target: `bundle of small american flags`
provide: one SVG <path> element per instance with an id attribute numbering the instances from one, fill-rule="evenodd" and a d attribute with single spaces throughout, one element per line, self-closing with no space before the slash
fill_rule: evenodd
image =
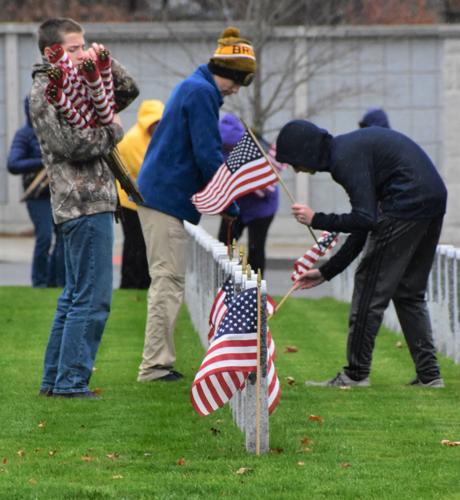
<path id="1" fill-rule="evenodd" d="M 294 270 L 291 276 L 291 280 L 295 281 L 304 273 L 308 270 L 312 269 L 319 259 L 328 253 L 337 243 L 339 233 L 335 232 L 330 232 L 324 231 L 318 240 L 318 244 L 315 243 L 304 255 L 295 261 L 294 266 Z"/>
<path id="2" fill-rule="evenodd" d="M 277 182 L 278 178 L 258 146 L 247 131 L 232 151 L 226 161 L 222 164 L 204 189 L 192 196 L 192 201 L 198 211 L 204 214 L 219 214 L 224 210 L 235 200 L 245 195 L 265 188 Z"/>
<path id="3" fill-rule="evenodd" d="M 191 401 L 196 411 L 203 416 L 207 415 L 221 407 L 238 391 L 243 389 L 248 373 L 257 371 L 257 288 L 252 288 L 235 295 L 231 278 L 229 278 L 217 294 L 210 315 L 210 333 L 208 337 L 210 344 L 205 357 L 195 377 L 191 390 Z M 268 330 L 267 335 L 267 367 L 268 403 L 269 415 L 273 412 L 279 402 L 280 394 L 280 386 L 274 365 L 275 347 L 272 336 Z"/>
<path id="4" fill-rule="evenodd" d="M 60 44 L 56 44 L 51 47 L 49 60 L 52 65 L 47 72 L 49 81 L 45 91 L 47 99 L 67 121 L 71 126 L 77 129 L 95 128 L 100 125 L 107 125 L 113 122 L 117 107 L 115 100 L 113 79 L 110 54 L 107 49 L 97 50 L 96 59 L 86 58 L 77 68 L 72 62 L 64 48 Z M 107 164 L 125 192 L 129 195 L 138 203 L 143 203 L 143 198 L 129 172 L 124 164 L 115 147 L 105 158 Z"/>
<path id="5" fill-rule="evenodd" d="M 56 44 L 51 47 L 49 59 L 52 66 L 48 71 L 49 83 L 46 89 L 46 95 L 48 100 L 67 120 L 73 127 L 78 128 L 94 127 L 98 124 L 106 125 L 112 122 L 115 109 L 115 105 L 111 67 L 111 58 L 109 52 L 105 49 L 98 51 L 96 62 L 89 58 L 85 59 L 77 69 L 61 45 Z"/>

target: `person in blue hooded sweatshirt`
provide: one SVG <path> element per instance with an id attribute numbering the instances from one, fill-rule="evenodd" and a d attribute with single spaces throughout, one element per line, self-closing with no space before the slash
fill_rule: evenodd
<path id="1" fill-rule="evenodd" d="M 384 127 L 372 126 L 334 137 L 326 131 L 307 121 L 297 120 L 285 124 L 277 138 L 277 160 L 293 165 L 294 170 L 311 173 L 328 172 L 348 193 L 352 212 L 343 214 L 316 212 L 307 205 L 293 204 L 292 211 L 297 220 L 316 229 L 349 233 L 348 237 L 338 252 L 319 268 L 308 271 L 297 279 L 298 288 L 312 288 L 342 272 L 359 254 L 367 241 L 366 248 L 355 275 L 355 284 L 350 312 L 347 348 L 347 365 L 332 379 L 322 382 L 306 382 L 310 385 L 350 387 L 365 387 L 370 385 L 369 377 L 375 340 L 389 301 L 393 302 L 415 366 L 416 376 L 410 385 L 435 388 L 444 387 L 433 342 L 430 319 L 425 299 L 428 278 L 440 235 L 447 202 L 447 190 L 436 168 L 425 152 L 411 139 L 400 133 Z"/>
<path id="2" fill-rule="evenodd" d="M 29 215 L 34 227 L 35 239 L 31 272 L 32 286 L 38 288 L 64 286 L 65 282 L 64 255 L 62 238 L 57 227 L 53 224 L 49 185 L 44 181 L 32 190 L 25 202 Z M 10 173 L 16 175 L 22 175 L 22 181 L 24 192 L 28 189 L 37 175 L 44 167 L 39 143 L 31 123 L 29 111 L 29 98 L 25 96 L 24 105 L 26 123 L 16 131 L 8 154 L 7 167 Z M 53 232 L 55 236 L 53 245 Z"/>
<path id="3" fill-rule="evenodd" d="M 195 72 L 176 86 L 166 104 L 164 112 L 147 150 L 138 179 L 138 186 L 146 202 L 137 208 L 145 240 L 151 283 L 148 293 L 148 305 L 143 356 L 137 380 L 142 383 L 157 380 L 172 382 L 182 378 L 182 374 L 173 369 L 176 358 L 173 335 L 176 319 L 183 299 L 185 276 L 185 258 L 187 237 L 183 221 L 198 224 L 201 215 L 192 203 L 191 197 L 205 187 L 223 162 L 222 143 L 218 128 L 219 110 L 223 103 L 223 98 L 237 93 L 241 87 L 251 84 L 256 68 L 256 59 L 250 42 L 241 38 L 239 29 L 230 27 L 225 30 L 218 41 L 218 46 L 209 62 L 198 67 Z M 228 216 L 237 217 L 237 204 L 232 204 L 225 212 Z"/>

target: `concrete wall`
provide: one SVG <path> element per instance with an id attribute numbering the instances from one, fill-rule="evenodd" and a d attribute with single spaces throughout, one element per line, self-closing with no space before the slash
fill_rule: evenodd
<path id="1" fill-rule="evenodd" d="M 322 28 L 307 31 L 300 27 L 278 29 L 270 46 L 265 48 L 263 65 L 265 76 L 279 67 L 293 51 L 301 56 L 308 66 L 297 68 L 290 77 L 300 82 L 295 92 L 279 112 L 268 121 L 268 139 L 276 138 L 276 132 L 288 119 L 307 116 L 336 135 L 355 129 L 364 111 L 371 106 L 383 106 L 388 112 L 392 127 L 409 135 L 423 146 L 438 166 L 451 191 L 442 242 L 460 245 L 460 233 L 457 229 L 460 222 L 459 198 L 460 178 L 456 164 L 460 151 L 458 110 L 460 106 L 460 26 L 401 26 L 397 27 L 354 27 L 332 30 Z M 151 24 L 86 25 L 87 41 L 97 40 L 106 44 L 137 80 L 141 89 L 140 101 L 145 98 L 158 98 L 166 100 L 173 86 L 200 62 L 204 62 L 212 50 L 221 25 L 210 23 L 202 25 L 180 23 L 172 27 L 176 36 L 163 26 Z M 0 25 L 0 232 L 14 232 L 30 226 L 24 208 L 18 201 L 20 194 L 20 180 L 6 173 L 6 154 L 15 130 L 23 121 L 21 102 L 30 85 L 30 66 L 39 58 L 35 40 L 36 25 Z M 311 203 L 314 209 L 328 211 L 349 209 L 345 193 L 324 174 L 295 176 L 291 171 L 282 173 L 286 184 L 297 200 Z M 300 240 L 310 242 L 308 235 L 289 215 L 290 200 L 283 192 L 281 207 L 270 233 L 271 242 Z M 137 106 L 133 106 L 121 115 L 127 129 L 134 123 Z M 243 89 L 240 96 L 226 100 L 225 109 L 230 110 L 243 100 L 248 91 Z M 213 235 L 217 229 L 218 218 L 204 218 L 203 224 Z M 313 73 L 307 80 L 303 79 L 307 71 Z"/>

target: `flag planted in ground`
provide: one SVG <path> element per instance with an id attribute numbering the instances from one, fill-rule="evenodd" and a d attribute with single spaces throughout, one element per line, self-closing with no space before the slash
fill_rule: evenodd
<path id="1" fill-rule="evenodd" d="M 199 212 L 206 214 L 217 214 L 222 212 L 235 200 L 242 196 L 267 187 L 277 182 L 278 178 L 251 136 L 247 131 L 229 155 L 227 161 L 223 163 L 203 190 L 193 195 L 192 201 Z"/>
<path id="2" fill-rule="evenodd" d="M 318 240 L 318 244 L 315 243 L 304 255 L 295 261 L 294 266 L 294 270 L 291 276 L 291 280 L 295 281 L 308 270 L 312 269 L 319 259 L 319 258 L 323 256 L 337 244 L 339 233 L 335 232 L 330 232 L 324 231 Z"/>
<path id="3" fill-rule="evenodd" d="M 267 332 L 267 349 L 268 353 L 267 360 L 267 369 L 268 405 L 268 411 L 270 416 L 276 408 L 279 402 L 281 394 L 281 389 L 278 377 L 276 371 L 274 362 L 276 357 L 276 350 L 274 340 L 269 329 Z"/>

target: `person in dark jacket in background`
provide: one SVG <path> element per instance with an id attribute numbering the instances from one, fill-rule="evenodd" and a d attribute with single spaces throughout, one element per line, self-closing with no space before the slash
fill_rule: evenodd
<path id="1" fill-rule="evenodd" d="M 391 128 L 388 117 L 386 113 L 382 108 L 375 107 L 367 110 L 362 119 L 358 123 L 360 128 L 366 128 L 372 126 L 377 126 L 385 128 Z"/>
<path id="2" fill-rule="evenodd" d="M 29 215 L 34 227 L 35 239 L 31 276 L 33 287 L 64 286 L 65 281 L 64 258 L 62 240 L 52 218 L 49 188 L 45 178 L 45 182 L 39 184 L 26 199 L 26 205 Z M 31 123 L 29 113 L 29 102 L 27 96 L 24 101 L 26 123 L 15 133 L 9 153 L 7 167 L 11 174 L 21 174 L 24 191 L 26 191 L 37 175 L 44 168 L 39 144 Z M 55 239 L 53 247 L 53 227 L 55 235 Z"/>
<path id="3" fill-rule="evenodd" d="M 228 228 L 231 224 L 230 240 L 239 239 L 247 226 L 248 234 L 248 263 L 255 272 L 260 269 L 263 275 L 265 268 L 265 245 L 269 229 L 279 205 L 279 187 L 275 185 L 238 198 L 237 202 L 240 210 L 239 216 L 233 222 L 223 217 L 220 225 L 218 237 L 219 241 L 228 244 Z M 219 130 L 222 138 L 224 159 L 225 161 L 232 150 L 245 133 L 245 129 L 242 123 L 235 115 L 228 113 L 223 116 L 219 122 Z M 260 144 L 269 152 L 269 144 L 259 137 Z"/>
<path id="4" fill-rule="evenodd" d="M 312 173 L 318 171 L 329 172 L 334 180 L 344 188 L 350 199 L 351 213 L 343 214 L 314 212 L 308 205 L 293 204 L 292 210 L 297 220 L 316 229 L 350 233 L 342 247 L 327 263 L 300 276 L 297 281 L 298 288 L 311 288 L 331 279 L 345 269 L 362 250 L 367 239 L 366 249 L 355 275 L 355 284 L 350 314 L 347 353 L 347 366 L 333 379 L 312 384 L 330 386 L 368 386 L 374 343 L 387 305 L 392 299 L 416 369 L 416 377 L 410 384 L 425 387 L 443 387 L 444 383 L 441 377 L 433 343 L 430 320 L 425 299 L 428 278 L 441 231 L 447 198 L 446 187 L 429 157 L 416 143 L 401 133 L 381 127 L 370 127 L 334 137 L 308 121 L 296 120 L 285 125 L 277 138 L 277 159 L 293 166 L 294 170 Z"/>

